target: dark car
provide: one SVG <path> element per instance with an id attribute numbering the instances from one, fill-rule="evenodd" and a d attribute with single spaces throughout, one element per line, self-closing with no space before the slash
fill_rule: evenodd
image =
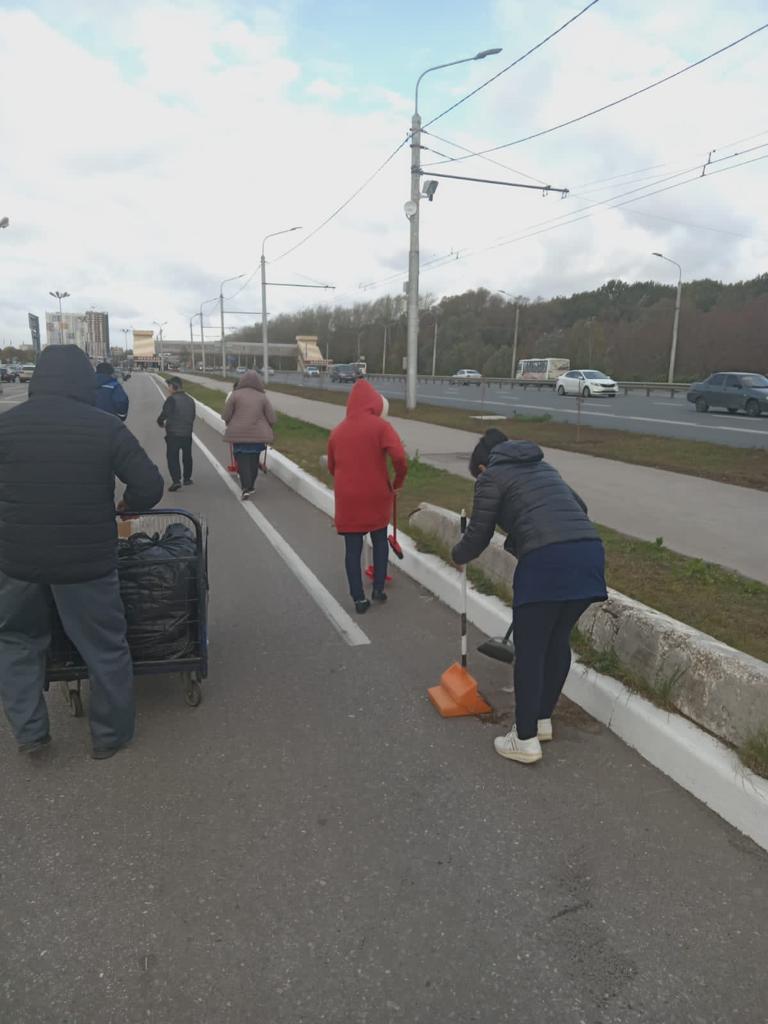
<path id="1" fill-rule="evenodd" d="M 335 364 L 331 369 L 330 377 L 331 382 L 346 383 L 354 383 L 363 376 L 362 372 L 357 364 Z"/>
<path id="2" fill-rule="evenodd" d="M 693 384 L 687 394 L 687 400 L 695 404 L 697 412 L 705 413 L 711 408 L 725 408 L 729 413 L 734 414 L 739 411 L 744 411 L 748 416 L 759 417 L 762 412 L 768 412 L 768 378 L 760 374 L 743 372 L 717 372 L 702 382 Z"/>

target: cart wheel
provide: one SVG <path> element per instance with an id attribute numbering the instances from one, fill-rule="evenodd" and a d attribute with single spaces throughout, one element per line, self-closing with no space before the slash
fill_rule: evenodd
<path id="1" fill-rule="evenodd" d="M 82 700 L 80 692 L 76 691 L 69 691 L 69 698 L 70 710 L 73 717 L 78 718 L 83 717 L 84 713 Z"/>
<path id="2" fill-rule="evenodd" d="M 199 706 L 202 700 L 202 690 L 199 682 L 194 679 L 187 679 L 184 693 L 185 701 L 189 707 L 195 707 Z"/>

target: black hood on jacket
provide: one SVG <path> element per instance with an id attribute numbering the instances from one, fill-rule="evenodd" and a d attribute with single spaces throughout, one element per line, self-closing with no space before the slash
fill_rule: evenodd
<path id="1" fill-rule="evenodd" d="M 75 345 L 52 345 L 45 348 L 41 354 L 29 385 L 29 396 L 54 395 L 69 397 L 88 404 L 93 404 L 95 399 L 96 375 L 86 354 Z"/>
<path id="2" fill-rule="evenodd" d="M 488 465 L 494 467 L 506 464 L 515 464 L 520 465 L 541 462 L 544 456 L 540 447 L 533 442 L 522 440 L 508 440 L 494 447 Z"/>

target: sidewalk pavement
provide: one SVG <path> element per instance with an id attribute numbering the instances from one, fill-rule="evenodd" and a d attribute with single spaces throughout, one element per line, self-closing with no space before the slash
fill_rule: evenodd
<path id="1" fill-rule="evenodd" d="M 768 520 L 768 493 L 699 478 L 561 450 L 545 448 L 545 457 L 586 501 L 592 518 L 602 525 L 645 540 L 664 539 L 665 546 L 684 555 L 700 558 L 735 570 L 750 578 L 768 583 L 768 546 L 762 540 Z M 422 461 L 468 478 L 467 461 L 477 436 L 466 431 L 394 417 L 390 419 L 411 455 L 418 452 Z M 332 430 L 343 417 L 344 407 L 269 390 L 270 400 L 278 411 Z M 184 374 L 200 384 L 228 391 L 232 385 Z M 477 437 L 486 429 L 479 420 Z"/>

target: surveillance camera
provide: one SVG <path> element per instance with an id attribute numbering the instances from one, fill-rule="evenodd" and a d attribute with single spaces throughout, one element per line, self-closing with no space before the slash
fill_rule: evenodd
<path id="1" fill-rule="evenodd" d="M 431 202 L 433 198 L 439 183 L 436 180 L 430 179 L 426 181 L 425 180 L 422 194 Z"/>

